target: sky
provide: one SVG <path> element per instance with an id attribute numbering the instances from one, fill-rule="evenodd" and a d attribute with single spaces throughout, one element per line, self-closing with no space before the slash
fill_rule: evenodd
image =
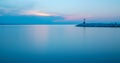
<path id="1" fill-rule="evenodd" d="M 102 18 L 106 17 L 104 18 L 113 17 L 119 17 L 120 15 L 120 0 L 0 0 L 0 16 L 9 15 L 17 15 L 32 16 L 30 15 L 39 16 L 60 16 L 64 18 L 63 22 L 64 21 L 66 20 L 68 21 L 72 21 L 84 18 Z M 59 19 L 58 21 L 60 21 Z"/>

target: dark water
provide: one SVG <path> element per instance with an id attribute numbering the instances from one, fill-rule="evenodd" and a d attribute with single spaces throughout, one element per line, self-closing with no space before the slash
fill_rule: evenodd
<path id="1" fill-rule="evenodd" d="M 76 27 L 73 25 L 1 25 L 0 28 L 0 63 L 120 63 L 120 28 L 101 28 L 93 27 L 95 28 L 90 27 L 86 28 L 82 27 Z"/>

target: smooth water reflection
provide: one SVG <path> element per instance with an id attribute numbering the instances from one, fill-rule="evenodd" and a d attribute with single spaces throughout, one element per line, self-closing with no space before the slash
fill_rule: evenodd
<path id="1" fill-rule="evenodd" d="M 49 62 L 61 63 L 65 62 L 71 63 L 88 62 L 88 63 L 93 62 L 102 62 L 108 63 L 113 61 L 114 62 L 119 62 L 120 56 L 120 28 L 94 28 L 90 27 L 86 28 L 82 27 L 76 27 L 72 25 L 6 25 L 2 26 L 1 24 L 0 29 L 0 51 L 1 51 L 0 55 L 1 61 L 6 62 L 4 61 L 9 61 L 9 62 L 13 60 L 14 61 L 16 60 L 17 63 L 21 61 L 33 62 L 46 62 L 51 63 Z"/>

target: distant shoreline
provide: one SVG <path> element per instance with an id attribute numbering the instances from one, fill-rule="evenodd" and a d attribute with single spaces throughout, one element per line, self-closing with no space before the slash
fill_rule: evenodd
<path id="1" fill-rule="evenodd" d="M 84 24 L 82 23 L 75 26 L 78 27 L 120 27 L 120 24 L 116 23 L 88 23 Z"/>

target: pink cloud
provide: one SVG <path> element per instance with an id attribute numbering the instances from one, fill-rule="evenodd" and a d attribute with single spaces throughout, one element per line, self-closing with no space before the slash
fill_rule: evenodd
<path id="1" fill-rule="evenodd" d="M 52 14 L 41 12 L 37 10 L 26 10 L 28 11 L 23 11 L 22 10 L 21 15 L 29 15 L 42 16 L 52 16 L 56 14 Z"/>
<path id="2" fill-rule="evenodd" d="M 64 20 L 79 20 L 85 18 L 92 18 L 94 16 L 90 16 L 78 15 L 67 15 L 63 17 L 66 19 Z"/>
<path id="3" fill-rule="evenodd" d="M 78 16 L 70 15 L 68 16 L 64 16 L 65 20 L 71 20 L 80 19 L 82 17 Z"/>

